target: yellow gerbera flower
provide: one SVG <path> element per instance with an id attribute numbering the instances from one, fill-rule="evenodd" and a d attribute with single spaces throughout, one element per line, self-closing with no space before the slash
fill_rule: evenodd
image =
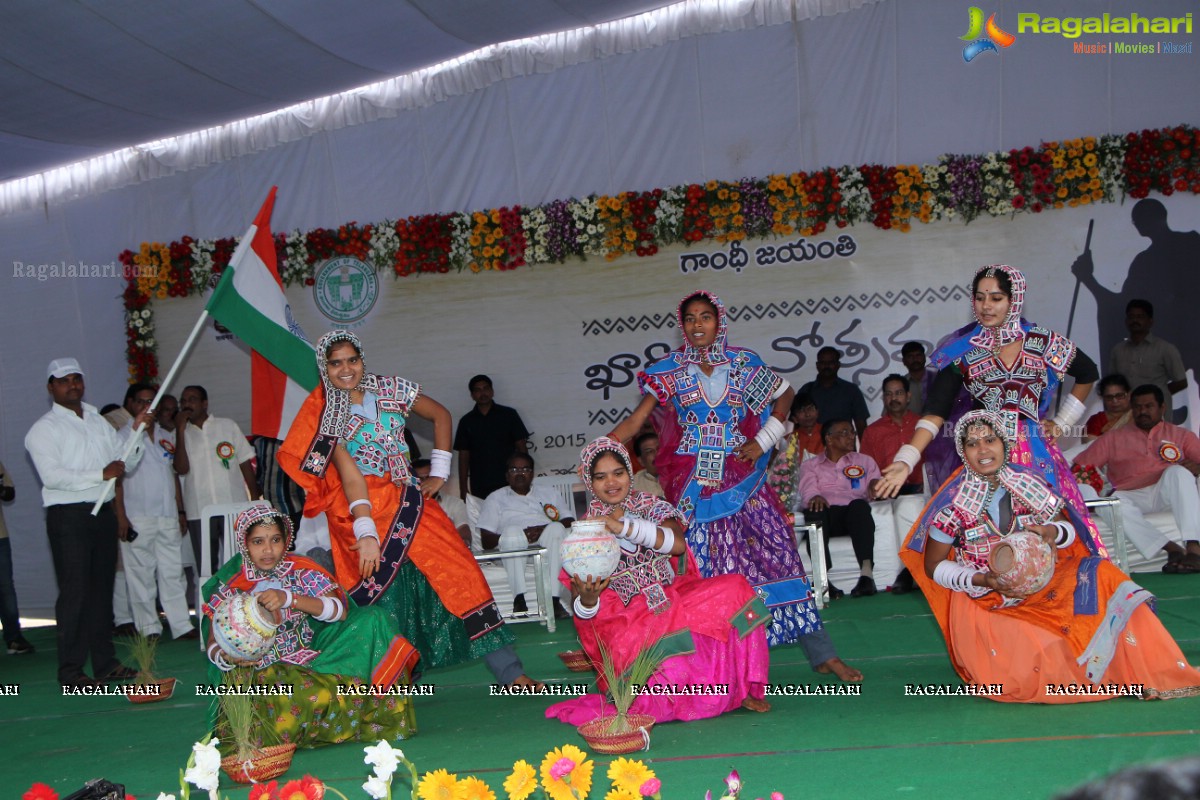
<path id="1" fill-rule="evenodd" d="M 458 782 L 454 796 L 455 800 L 496 800 L 496 795 L 483 780 L 473 776 L 469 776 Z"/>
<path id="2" fill-rule="evenodd" d="M 456 776 L 449 773 L 444 769 L 439 769 L 426 774 L 418 783 L 418 795 L 421 800 L 455 800 L 458 782 Z"/>
<path id="3" fill-rule="evenodd" d="M 591 787 L 594 762 L 588 761 L 586 755 L 580 748 L 567 744 L 548 752 L 540 766 L 540 771 L 543 789 L 552 800 L 575 800 L 576 796 L 587 797 Z M 569 759 L 573 764 L 570 771 L 557 777 L 551 772 L 563 759 Z"/>
<path id="4" fill-rule="evenodd" d="M 612 788 L 605 796 L 604 800 L 641 800 L 641 795 L 637 791 L 632 792 L 624 788 Z"/>
<path id="5" fill-rule="evenodd" d="M 527 761 L 520 760 L 514 764 L 513 771 L 504 782 L 503 786 L 510 800 L 525 800 L 537 789 L 537 772 Z"/>
<path id="6" fill-rule="evenodd" d="M 607 776 L 616 788 L 630 791 L 637 795 L 641 786 L 648 780 L 655 777 L 655 773 L 641 761 L 621 757 L 612 762 L 608 767 Z"/>

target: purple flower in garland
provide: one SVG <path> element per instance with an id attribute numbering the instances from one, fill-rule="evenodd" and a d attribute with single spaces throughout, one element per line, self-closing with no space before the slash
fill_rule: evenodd
<path id="1" fill-rule="evenodd" d="M 741 195 L 742 211 L 744 218 L 744 230 L 748 236 L 764 236 L 770 232 L 774 221 L 772 208 L 769 202 L 765 181 L 754 178 L 748 178 L 741 181 L 736 185 Z"/>
<path id="2" fill-rule="evenodd" d="M 556 200 L 543 207 L 549 229 L 546 239 L 548 261 L 560 263 L 565 261 L 568 255 L 582 256 L 582 248 L 578 242 L 579 231 L 567 200 Z"/>
<path id="3" fill-rule="evenodd" d="M 982 159 L 978 156 L 968 156 L 948 155 L 942 157 L 942 162 L 948 167 L 948 177 L 953 178 L 949 183 L 949 205 L 954 208 L 957 214 L 966 222 L 971 221 L 986 209 L 986 203 L 984 197 L 982 175 Z"/>

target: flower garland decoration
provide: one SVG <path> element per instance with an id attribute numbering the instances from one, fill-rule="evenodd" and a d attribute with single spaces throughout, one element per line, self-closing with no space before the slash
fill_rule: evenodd
<path id="1" fill-rule="evenodd" d="M 1200 194 L 1200 130 L 1188 124 L 1168 128 L 1046 142 L 1038 146 L 978 154 L 948 154 L 927 165 L 860 165 L 625 192 L 614 195 L 553 200 L 543 205 L 436 214 L 276 234 L 275 242 L 280 276 L 285 286 L 312 286 L 316 265 L 335 256 L 351 256 L 400 277 L 430 272 L 510 270 L 530 264 L 564 263 L 567 259 L 648 257 L 669 244 L 736 241 L 751 237 L 819 236 L 828 229 L 866 222 L 884 230 L 910 231 L 912 223 L 959 219 L 966 223 L 983 216 L 1005 216 L 1148 196 L 1149 192 Z M 207 240 L 185 236 L 170 244 L 147 242 L 118 256 L 129 275 L 125 298 L 128 361 L 131 382 L 157 377 L 152 308 L 154 300 L 197 295 L 211 288 L 237 246 L 234 238 Z"/>

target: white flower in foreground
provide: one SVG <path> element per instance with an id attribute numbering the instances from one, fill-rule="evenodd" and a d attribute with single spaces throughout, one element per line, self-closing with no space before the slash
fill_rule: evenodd
<path id="1" fill-rule="evenodd" d="M 219 785 L 219 772 L 221 757 L 217 748 L 219 741 L 215 738 L 203 743 L 194 743 L 193 748 L 192 766 L 188 767 L 184 774 L 184 780 L 202 790 L 208 791 L 214 797 Z"/>
<path id="2" fill-rule="evenodd" d="M 176 800 L 176 796 L 172 794 L 160 793 L 156 799 L 157 800 Z"/>
<path id="3" fill-rule="evenodd" d="M 386 781 L 375 775 L 371 775 L 363 785 L 363 788 L 366 793 L 376 800 L 384 800 L 388 795 L 390 781 Z"/>
<path id="4" fill-rule="evenodd" d="M 366 764 L 374 766 L 374 775 L 382 781 L 389 781 L 396 769 L 400 759 L 405 757 L 401 750 L 392 748 L 388 742 L 381 741 L 374 745 L 363 748 L 366 755 L 364 760 Z"/>

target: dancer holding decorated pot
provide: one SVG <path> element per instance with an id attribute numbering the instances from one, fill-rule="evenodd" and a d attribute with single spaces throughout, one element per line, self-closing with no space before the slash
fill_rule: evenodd
<path id="1" fill-rule="evenodd" d="M 743 575 L 771 609 L 773 619 L 767 635 L 770 645 L 799 641 L 814 669 L 850 681 L 861 681 L 862 674 L 840 660 L 816 609 L 785 509 L 765 481 L 771 450 L 783 434 L 794 391 L 751 350 L 727 345 L 727 322 L 724 304 L 710 292 L 695 292 L 684 299 L 677 308 L 677 322 L 685 343 L 637 376 L 644 395 L 634 412 L 617 426 L 609 437 L 625 442 L 638 431 L 658 405 L 663 409 L 652 417 L 661 441 L 655 461 L 667 500 L 679 511 L 689 546 L 702 577 L 734 573 Z"/>
<path id="2" fill-rule="evenodd" d="M 969 684 L 989 687 L 989 699 L 1010 702 L 1070 703 L 1132 695 L 1148 698 L 1170 698 L 1200 693 L 1200 672 L 1188 665 L 1180 649 L 1147 604 L 1153 597 L 1101 555 L 1093 535 L 1074 508 L 1053 491 L 1037 469 L 1010 463 L 1009 456 L 1016 449 L 1003 418 L 991 412 L 977 410 L 966 413 L 956 426 L 955 443 L 964 468 L 937 492 L 910 533 L 900 556 L 917 580 L 943 632 L 954 669 Z"/>
<path id="3" fill-rule="evenodd" d="M 238 515 L 234 528 L 239 550 L 203 588 L 206 599 L 202 624 L 207 636 L 211 683 L 220 684 L 220 674 L 237 666 L 254 666 L 253 683 L 265 687 L 288 686 L 291 694 L 255 694 L 251 744 L 258 747 L 286 742 L 311 747 L 343 742 L 406 739 L 417 731 L 410 697 L 387 693 L 409 683 L 419 655 L 382 609 L 358 608 L 324 568 L 304 557 L 288 552 L 294 535 L 289 517 L 264 504 L 254 506 Z M 213 715 L 217 736 L 225 746 L 233 746 L 224 718 Z"/>
<path id="4" fill-rule="evenodd" d="M 617 675 L 624 673 L 643 649 L 651 648 L 664 659 L 647 686 L 661 688 L 637 697 L 630 712 L 651 715 L 659 722 L 705 718 L 743 707 L 759 712 L 770 709 L 764 698 L 769 660 L 765 629 L 772 616 L 740 574 L 702 578 L 686 545 L 678 511 L 667 502 L 645 492 L 631 491 L 632 468 L 627 449 L 614 439 L 600 437 L 581 452 L 579 475 L 592 493 L 588 518 L 600 519 L 621 544 L 621 556 L 614 574 L 599 580 L 591 575 L 561 578 L 573 591 L 577 633 L 592 664 L 601 664 L 601 646 L 608 652 Z M 592 695 L 555 704 L 546 714 L 579 726 L 604 712 L 603 697 Z M 712 687 L 711 695 L 695 687 Z"/>

